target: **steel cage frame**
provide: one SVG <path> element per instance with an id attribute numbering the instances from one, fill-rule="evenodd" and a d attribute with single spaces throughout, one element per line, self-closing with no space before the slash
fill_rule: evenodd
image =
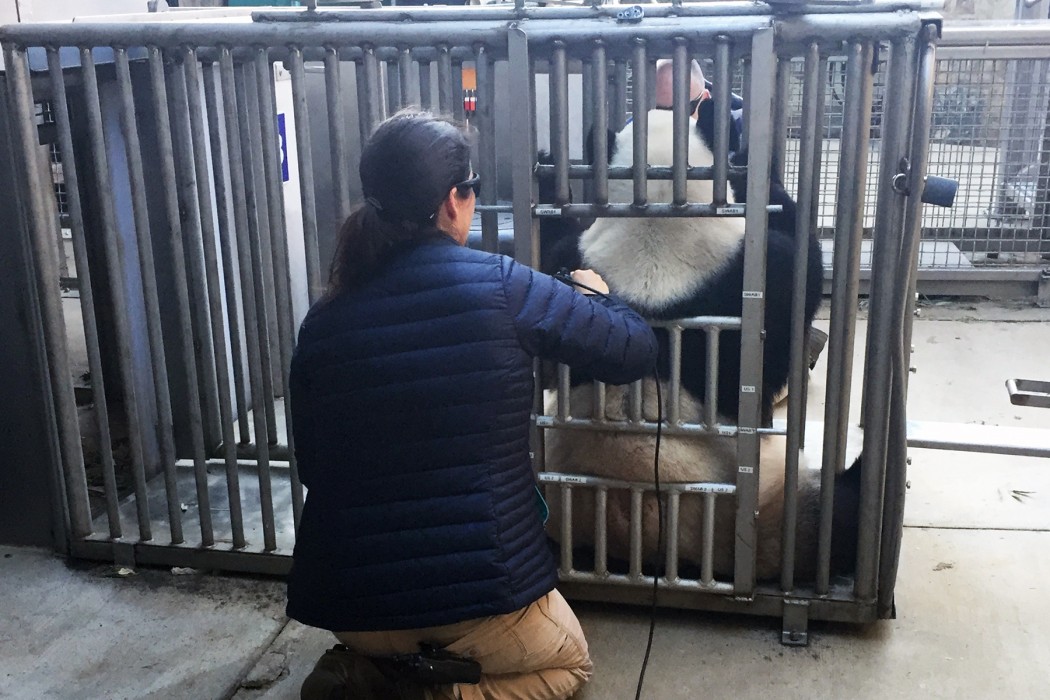
<path id="1" fill-rule="evenodd" d="M 684 319 L 671 324 L 672 331 L 739 329 L 742 334 L 741 419 L 738 426 L 717 426 L 712 405 L 706 421 L 690 424 L 671 412 L 668 433 L 734 436 L 740 465 L 734 485 L 677 485 L 671 490 L 737 498 L 735 574 L 729 585 L 712 584 L 709 565 L 700 585 L 671 576 L 660 581 L 659 602 L 668 605 L 797 617 L 856 621 L 890 614 L 903 507 L 904 431 L 903 377 L 907 299 L 919 226 L 919 188 L 924 170 L 937 21 L 916 11 L 839 11 L 778 17 L 761 12 L 691 7 L 626 25 L 606 11 L 530 10 L 518 16 L 434 13 L 419 25 L 397 22 L 399 11 L 370 10 L 345 22 L 258 22 L 242 25 L 139 24 L 25 25 L 1 28 L 19 163 L 28 183 L 28 223 L 62 462 L 73 556 L 284 574 L 289 567 L 288 550 L 278 544 L 274 508 L 290 508 L 296 526 L 303 502 L 289 424 L 286 445 L 270 450 L 278 431 L 270 395 L 287 389 L 294 317 L 283 199 L 275 134 L 274 63 L 281 61 L 290 75 L 297 137 L 310 143 L 303 69 L 307 61 L 325 65 L 332 167 L 340 216 L 350 211 L 347 124 L 333 115 L 341 102 L 339 68 L 353 64 L 358 84 L 359 135 L 366 135 L 385 111 L 418 96 L 439 109 L 456 111 L 454 67 L 473 60 L 482 97 L 493 95 L 496 64 L 506 65 L 512 89 L 530 97 L 530 108 L 511 113 L 514 255 L 527 263 L 538 260 L 538 216 L 742 216 L 746 221 L 744 314 L 738 319 Z M 874 289 L 870 320 L 885 332 L 893 353 L 868 351 L 865 378 L 865 454 L 873 457 L 864 486 L 860 559 L 852 588 L 832 587 L 824 565 L 813 589 L 796 587 L 786 553 L 781 586 L 757 585 L 754 570 L 759 441 L 763 434 L 786 434 L 790 444 L 801 445 L 805 406 L 802 326 L 796 322 L 788 425 L 762 426 L 759 413 L 768 182 L 779 115 L 774 101 L 778 61 L 804 55 L 808 82 L 817 86 L 829 52 L 846 42 L 850 58 L 850 138 L 860 147 L 871 110 L 871 56 L 883 43 L 890 45 L 892 69 L 907 85 L 883 147 L 883 162 L 906 162 L 907 195 L 885 174 L 880 180 L 876 262 L 886 283 Z M 570 163 L 565 135 L 569 114 L 563 90 L 568 58 L 581 60 L 593 79 L 617 61 L 672 57 L 676 71 L 675 110 L 685 115 L 688 57 L 711 49 L 722 72 L 734 57 L 750 62 L 746 116 L 750 174 L 747 207 L 726 205 L 728 112 L 719 115 L 715 165 L 690 169 L 681 157 L 667 170 L 647 165 L 643 140 L 630 171 Z M 84 241 L 83 193 L 93 193 L 106 239 L 101 263 L 78 243 L 76 265 L 82 276 L 100 265 L 107 271 L 120 355 L 118 362 L 131 442 L 137 538 L 125 531 L 112 453 L 101 450 L 109 533 L 102 533 L 91 509 L 72 387 L 62 307 L 54 279 L 54 217 L 39 169 L 33 95 L 46 95 L 56 104 L 58 143 L 64 158 L 75 238 Z M 836 238 L 841 243 L 832 296 L 831 371 L 846 379 L 830 397 L 825 423 L 825 486 L 841 464 L 858 289 L 856 183 L 840 182 Z M 557 202 L 536 202 L 535 71 L 538 60 L 547 62 L 556 91 L 551 114 Z M 577 596 L 634 602 L 654 583 L 635 560 L 629 579 L 578 576 L 569 557 L 562 574 Z M 151 396 L 138 397 L 131 338 L 126 285 L 112 282 L 137 266 L 145 313 Z M 298 150 L 309 300 L 317 299 L 321 285 L 310 149 Z M 544 430 L 611 429 L 653 433 L 655 425 L 638 414 L 620 426 L 544 414 L 537 383 L 537 455 Z M 167 369 L 174 361 L 188 374 L 190 449 L 176 448 Z M 124 138 L 132 225 L 119 224 L 110 193 L 115 152 L 105 148 L 116 128 Z M 163 245 L 172 262 L 178 333 L 162 330 L 154 245 Z M 82 279 L 85 324 L 95 395 L 106 397 L 103 366 L 89 276 Z M 74 144 L 68 96 L 75 83 L 62 64 L 72 47 L 82 70 L 86 144 Z M 163 479 L 170 544 L 157 543 L 145 482 L 156 475 Z M 143 135 L 156 140 L 162 195 L 156 207 L 141 160 Z M 99 86 L 98 48 L 111 49 L 117 94 L 108 113 Z M 262 535 L 244 521 L 244 473 L 257 475 Z M 479 110 L 482 167 L 496 167 L 492 111 Z M 495 185 L 480 198 L 485 246 L 495 248 Z M 647 178 L 673 180 L 676 200 L 664 204 L 644 201 Z M 799 222 L 813 223 L 817 180 L 812 176 L 800 185 Z M 812 87 L 806 108 L 805 142 L 816 149 L 821 106 Z M 635 202 L 602 202 L 610 179 L 633 178 Z M 685 202 L 685 182 L 712 178 L 716 202 Z M 569 176 L 592 178 L 595 202 L 568 203 Z M 186 534 L 180 492 L 196 495 L 200 540 Z M 217 537 L 209 503 L 227 492 L 230 526 Z M 290 490 L 276 504 L 270 473 L 287 467 Z M 831 503 L 828 495 L 822 509 L 821 559 L 827 564 Z M 153 100 L 155 125 L 137 122 L 135 97 Z M 32 75 L 27 50 L 44 49 L 47 77 Z M 569 490 L 585 483 L 546 473 L 540 478 Z M 847 152 L 862 183 L 864 147 Z M 646 486 L 591 482 L 591 486 L 631 489 L 640 500 Z M 78 185 L 79 163 L 94 164 L 95 178 Z M 160 455 L 152 475 L 147 464 L 152 442 Z M 213 397 L 193 392 L 208 381 L 217 388 Z M 97 416 L 99 432 L 107 433 L 109 421 L 104 409 Z M 796 277 L 796 320 L 805 275 Z M 601 99 L 592 123 L 609 119 Z M 636 134 L 643 132 L 645 110 L 636 111 Z M 193 476 L 189 486 L 178 484 L 179 469 Z M 788 479 L 797 478 L 798 463 L 788 462 Z M 238 445 L 256 435 L 251 450 Z"/>

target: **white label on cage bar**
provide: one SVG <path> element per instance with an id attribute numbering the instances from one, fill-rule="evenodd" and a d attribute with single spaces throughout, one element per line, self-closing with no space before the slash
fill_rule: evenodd
<path id="1" fill-rule="evenodd" d="M 763 299 L 763 291 L 743 291 L 742 295 L 744 299 Z"/>
<path id="2" fill-rule="evenodd" d="M 737 468 L 739 472 L 745 474 L 750 474 L 754 473 L 754 467 L 741 465 Z"/>
<path id="3" fill-rule="evenodd" d="M 738 430 L 740 434 L 744 434 L 751 435 L 755 434 L 756 430 L 751 427 L 746 427 L 740 426 Z"/>
<path id="4" fill-rule="evenodd" d="M 737 432 L 735 428 L 731 427 L 727 427 L 719 426 L 717 430 L 718 435 L 723 436 L 734 436 Z"/>
<path id="5" fill-rule="evenodd" d="M 562 209 L 555 207 L 536 207 L 534 210 L 534 216 L 560 216 L 562 213 Z"/>
<path id="6" fill-rule="evenodd" d="M 745 214 L 745 205 L 729 205 L 727 206 L 715 207 L 716 214 L 720 216 L 729 216 Z"/>
<path id="7" fill-rule="evenodd" d="M 754 385 L 741 385 L 741 393 L 756 393 L 756 389 Z"/>

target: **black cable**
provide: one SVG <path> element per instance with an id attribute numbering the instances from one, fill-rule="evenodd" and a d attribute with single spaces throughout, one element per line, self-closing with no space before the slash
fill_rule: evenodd
<path id="1" fill-rule="evenodd" d="M 662 409 L 662 394 L 658 366 L 654 361 L 653 371 L 656 382 L 657 404 L 657 424 L 656 441 L 654 455 L 654 483 L 657 501 L 658 521 L 658 544 L 657 569 L 654 573 L 652 603 L 650 611 L 650 623 L 646 648 L 636 690 L 635 700 L 640 700 L 645 675 L 651 652 L 655 631 L 658 588 L 659 574 L 659 567 L 664 558 L 665 545 L 663 527 L 663 506 L 661 498 L 659 467 L 659 458 L 663 418 Z"/>
<path id="2" fill-rule="evenodd" d="M 658 523 L 657 560 L 654 575 L 650 620 L 647 643 L 636 690 L 635 700 L 640 700 L 644 679 L 651 653 L 655 630 L 659 577 L 659 567 L 664 558 L 665 549 L 663 504 L 661 498 L 661 492 L 659 468 L 659 458 L 662 432 L 663 414 L 662 390 L 660 381 L 658 361 L 654 361 L 653 374 L 655 380 L 657 400 L 657 425 L 654 455 L 654 485 L 657 502 Z M 608 295 L 573 279 L 567 269 L 562 268 L 552 276 L 568 285 L 581 288 L 608 299 Z"/>

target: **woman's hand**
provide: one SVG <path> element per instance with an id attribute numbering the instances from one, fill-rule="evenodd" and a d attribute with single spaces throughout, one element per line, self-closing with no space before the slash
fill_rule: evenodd
<path id="1" fill-rule="evenodd" d="M 602 294 L 608 294 L 609 290 L 608 286 L 599 274 L 589 269 L 571 271 L 571 277 L 574 281 L 591 288 Z M 576 288 L 584 294 L 590 295 L 596 293 L 588 289 L 581 287 Z"/>

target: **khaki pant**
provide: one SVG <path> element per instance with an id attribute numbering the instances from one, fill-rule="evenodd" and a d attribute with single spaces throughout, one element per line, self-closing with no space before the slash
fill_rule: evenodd
<path id="1" fill-rule="evenodd" d="M 554 590 L 526 607 L 508 614 L 471 620 L 444 626 L 411 630 L 335 633 L 339 641 L 364 656 L 382 656 L 419 651 L 419 642 L 429 642 L 447 648 L 450 652 L 473 658 L 482 665 L 482 677 L 478 685 L 462 684 L 437 688 L 432 691 L 433 700 L 560 700 L 572 696 L 591 676 L 592 666 L 586 641 L 576 616 L 558 591 Z"/>

